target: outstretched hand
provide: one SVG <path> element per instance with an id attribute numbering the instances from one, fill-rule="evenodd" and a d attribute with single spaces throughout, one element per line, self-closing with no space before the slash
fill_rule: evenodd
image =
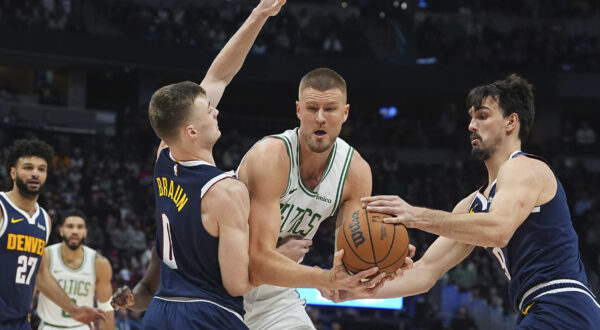
<path id="1" fill-rule="evenodd" d="M 376 212 L 390 214 L 390 217 L 383 218 L 383 222 L 387 223 L 402 224 L 409 228 L 415 228 L 415 224 L 417 217 L 417 208 L 409 204 L 398 196 L 390 195 L 381 195 L 379 196 L 363 197 L 361 200 L 362 206 L 366 208 L 370 212 Z"/>
<path id="2" fill-rule="evenodd" d="M 258 10 L 262 12 L 263 12 L 269 16 L 276 16 L 282 7 L 286 2 L 286 0 L 262 0 L 256 8 Z"/>
<path id="3" fill-rule="evenodd" d="M 73 319 L 81 323 L 88 325 L 93 330 L 92 324 L 95 320 L 99 320 L 106 321 L 106 317 L 103 311 L 98 309 L 85 306 L 78 306 L 69 314 Z"/>
<path id="4" fill-rule="evenodd" d="M 411 269 L 413 266 L 413 262 L 412 258 L 414 257 L 416 250 L 415 246 L 409 243 L 409 250 L 406 257 L 403 266 L 393 273 L 382 273 L 365 283 L 370 283 L 369 286 L 358 286 L 353 289 L 340 289 L 336 290 L 321 288 L 319 289 L 321 296 L 336 303 L 347 301 L 349 300 L 374 298 L 379 292 L 384 285 L 386 281 L 394 280 L 398 277 L 402 277 L 405 271 Z M 335 268 L 337 255 L 338 257 L 339 250 L 334 259 L 334 266 Z M 338 258 L 341 262 L 341 257 Z"/>
<path id="5" fill-rule="evenodd" d="M 116 290 L 112 297 L 111 302 L 112 307 L 116 310 L 123 308 L 127 308 L 135 304 L 134 296 L 131 290 L 128 286 L 124 286 Z"/>

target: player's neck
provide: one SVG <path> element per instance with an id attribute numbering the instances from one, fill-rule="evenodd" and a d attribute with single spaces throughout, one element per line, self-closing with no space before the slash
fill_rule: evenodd
<path id="1" fill-rule="evenodd" d="M 209 163 L 215 166 L 214 156 L 213 158 L 212 149 L 208 149 L 194 150 L 192 148 L 174 147 L 170 147 L 170 151 L 172 156 L 175 160 L 179 162 L 194 161 L 204 161 Z"/>
<path id="2" fill-rule="evenodd" d="M 517 151 L 521 150 L 521 145 L 520 141 L 516 141 L 518 142 L 507 143 L 503 146 L 499 146 L 497 150 L 484 162 L 487 169 L 488 175 L 489 185 L 497 178 L 499 170 L 504 163 L 509 160 L 511 154 Z"/>
<path id="3" fill-rule="evenodd" d="M 299 157 L 300 167 L 300 173 L 303 181 L 309 188 L 314 189 L 318 185 L 327 166 L 333 147 L 333 145 L 327 150 L 321 153 L 313 152 L 304 144 L 300 142 L 300 153 Z"/>
<path id="4" fill-rule="evenodd" d="M 38 195 L 32 198 L 25 196 L 23 196 L 15 186 L 12 190 L 7 192 L 6 195 L 15 206 L 22 210 L 26 212 L 31 216 L 35 213 L 36 209 L 35 205 L 38 199 Z"/>
<path id="5" fill-rule="evenodd" d="M 83 257 L 83 245 L 80 245 L 77 249 L 73 250 L 69 248 L 64 241 L 61 244 L 61 254 L 64 264 L 74 269 L 78 268 L 81 264 Z"/>

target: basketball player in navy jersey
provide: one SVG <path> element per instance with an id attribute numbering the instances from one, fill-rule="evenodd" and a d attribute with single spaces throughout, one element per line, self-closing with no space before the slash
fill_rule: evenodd
<path id="1" fill-rule="evenodd" d="M 509 295 L 513 307 L 519 314 L 518 329 L 594 329 L 600 324 L 600 306 L 590 289 L 578 249 L 578 238 L 573 228 L 563 187 L 547 163 L 539 158 L 521 151 L 522 142 L 527 138 L 534 119 L 534 99 L 531 85 L 518 75 L 513 74 L 502 80 L 472 89 L 466 99 L 471 119 L 469 129 L 471 133 L 472 155 L 484 162 L 488 173 L 488 183 L 458 203 L 452 213 L 411 206 L 397 196 L 376 196 L 362 199 L 368 210 L 393 214 L 386 222 L 401 224 L 440 235 L 411 270 L 405 272 L 403 277 L 386 283 L 377 297 L 408 296 L 428 291 L 444 273 L 466 258 L 476 246 L 484 247 L 497 259 L 509 282 Z M 366 296 L 348 292 L 338 292 L 329 296 L 337 301 Z"/>
<path id="2" fill-rule="evenodd" d="M 212 63 L 202 83 L 182 82 L 163 87 L 154 93 L 150 102 L 149 113 L 150 122 L 155 132 L 163 141 L 158 151 L 154 177 L 157 224 L 157 239 L 154 257 L 147 274 L 133 292 L 121 288 L 112 301 L 116 307 L 127 307 L 143 310 L 159 282 L 158 291 L 149 303 L 144 321 L 144 329 L 244 329 L 242 296 L 250 287 L 248 268 L 248 225 L 249 203 L 248 192 L 244 184 L 236 180 L 233 173 L 226 173 L 216 167 L 212 153 L 213 146 L 220 136 L 217 119 L 218 112 L 216 108 L 226 87 L 241 67 L 248 52 L 268 17 L 276 15 L 286 0 L 262 0 Z"/>
<path id="3" fill-rule="evenodd" d="M 0 261 L 1 267 L 0 276 L 0 329 L 31 329 L 28 318 L 32 302 L 34 287 L 36 287 L 77 321 L 90 325 L 92 321 L 98 317 L 105 319 L 101 311 L 88 307 L 77 307 L 61 288 L 48 269 L 47 259 L 43 258 L 51 227 L 51 220 L 45 210 L 38 205 L 37 200 L 46 182 L 49 165 L 52 161 L 53 151 L 49 145 L 37 139 L 24 139 L 15 141 L 9 150 L 7 163 L 8 171 L 14 187 L 9 192 L 0 192 Z"/>

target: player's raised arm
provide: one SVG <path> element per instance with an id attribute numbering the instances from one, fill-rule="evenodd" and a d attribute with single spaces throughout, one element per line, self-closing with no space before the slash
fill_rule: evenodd
<path id="1" fill-rule="evenodd" d="M 281 8 L 286 2 L 286 0 L 262 0 L 238 30 L 231 38 L 217 56 L 211 65 L 205 77 L 200 85 L 206 90 L 208 99 L 212 105 L 216 107 L 220 100 L 226 87 L 241 68 L 244 61 L 261 29 L 269 17 L 277 14 Z"/>
<path id="2" fill-rule="evenodd" d="M 246 184 L 250 193 L 250 276 L 253 285 L 268 284 L 289 287 L 310 287 L 334 289 L 353 287 L 359 285 L 360 280 L 374 274 L 377 271 L 362 272 L 354 276 L 349 276 L 344 272 L 334 269 L 327 271 L 298 264 L 276 250 L 276 245 L 280 230 L 281 222 L 281 216 L 279 198 L 285 191 L 287 186 L 290 164 L 284 142 L 280 140 L 267 138 L 260 142 L 247 153 L 238 173 L 240 180 Z"/>
<path id="3" fill-rule="evenodd" d="M 112 269 L 109 261 L 105 257 L 99 256 L 95 259 L 96 279 L 96 294 L 98 302 L 98 308 L 102 310 L 106 313 L 106 320 L 101 323 L 101 329 L 114 329 L 114 311 L 110 304 L 110 300 L 112 295 L 112 287 L 111 283 L 112 275 Z"/>
<path id="4" fill-rule="evenodd" d="M 249 258 L 248 253 L 249 227 L 248 228 L 249 204 L 248 191 L 244 184 L 235 179 L 225 179 L 214 184 L 202 199 L 203 218 L 208 217 L 215 219 L 218 224 L 219 243 L 218 250 L 218 256 L 220 269 L 224 287 L 231 296 L 235 297 L 243 295 L 251 288 L 248 271 Z"/>

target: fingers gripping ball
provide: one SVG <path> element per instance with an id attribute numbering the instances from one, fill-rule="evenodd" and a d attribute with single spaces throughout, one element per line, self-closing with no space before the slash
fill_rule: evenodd
<path id="1" fill-rule="evenodd" d="M 407 231 L 403 225 L 391 224 L 387 224 L 382 221 L 384 217 L 389 217 L 386 214 L 371 212 L 362 209 L 352 213 L 351 218 L 345 219 L 338 233 L 337 240 L 337 249 L 344 249 L 343 264 L 350 272 L 355 273 L 374 267 L 379 267 L 379 272 L 393 273 L 403 265 L 409 249 L 409 239 Z"/>

